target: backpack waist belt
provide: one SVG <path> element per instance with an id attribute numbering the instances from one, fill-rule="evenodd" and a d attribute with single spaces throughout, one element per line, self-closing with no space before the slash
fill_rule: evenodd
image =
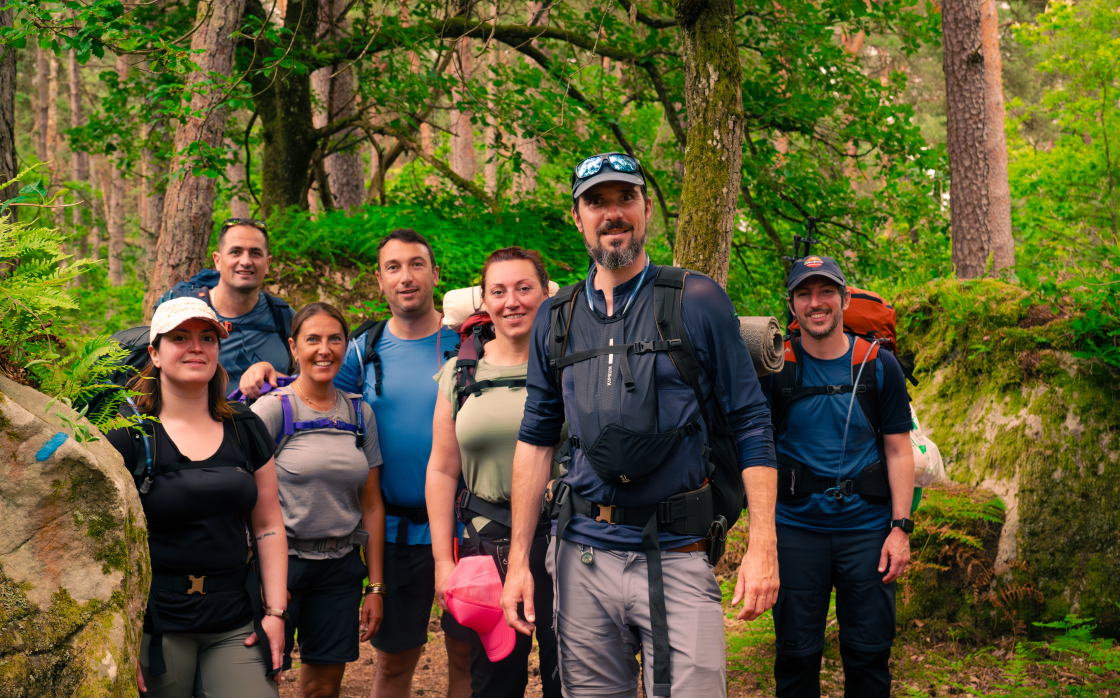
<path id="1" fill-rule="evenodd" d="M 782 454 L 777 454 L 778 471 L 778 499 L 785 502 L 801 500 L 813 494 L 837 493 L 846 496 L 859 495 L 870 503 L 885 505 L 891 502 L 891 493 L 886 469 L 879 460 L 863 469 L 854 479 L 843 480 L 838 483 L 835 478 L 820 479 L 803 463 Z"/>
<path id="2" fill-rule="evenodd" d="M 327 552 L 334 552 L 350 546 L 367 545 L 370 533 L 362 529 L 358 529 L 347 536 L 335 538 L 309 539 L 299 539 L 288 536 L 287 543 L 289 549 L 304 551 Z"/>
<path id="3" fill-rule="evenodd" d="M 714 516 L 711 486 L 706 485 L 698 490 L 676 495 L 654 505 L 635 507 L 608 506 L 591 501 L 569 490 L 568 495 L 572 500 L 573 512 L 606 524 L 645 527 L 656 515 L 657 529 L 677 535 L 705 537 L 709 535 Z"/>
<path id="4" fill-rule="evenodd" d="M 152 573 L 151 588 L 188 594 L 199 594 L 203 595 L 240 587 L 244 587 L 249 570 L 249 566 L 245 565 L 235 573 L 222 575 L 177 575 L 166 573 Z"/>
<path id="5" fill-rule="evenodd" d="M 511 502 L 494 503 L 480 498 L 472 494 L 468 489 L 464 488 L 459 491 L 456 501 L 456 509 L 459 521 L 465 524 L 470 524 L 474 516 L 482 516 L 498 523 L 508 528 L 512 528 Z"/>

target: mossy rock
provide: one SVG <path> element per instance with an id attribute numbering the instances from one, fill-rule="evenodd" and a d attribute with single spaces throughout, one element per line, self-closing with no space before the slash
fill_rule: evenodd
<path id="1" fill-rule="evenodd" d="M 60 413 L 73 422 L 83 421 L 70 409 L 29 388 L 0 378 L 0 522 L 0 638 L 0 698 L 89 698 L 137 696 L 135 669 L 150 576 L 145 520 L 136 490 L 118 452 L 92 427 L 88 428 L 99 440 L 77 443 L 73 430 L 60 419 Z"/>
<path id="2" fill-rule="evenodd" d="M 995 581 L 1014 589 L 1036 588 L 1040 594 L 1016 600 L 1023 622 L 1056 620 L 1072 613 L 1098 621 L 1098 632 L 1120 637 L 1120 458 L 1120 404 L 1116 368 L 1075 356 L 1080 342 L 1071 325 L 1077 309 L 1054 309 L 1036 302 L 1024 288 L 994 280 L 938 280 L 907 291 L 894 300 L 899 314 L 900 355 L 912 358 L 920 385 L 911 391 L 924 430 L 939 446 L 952 480 L 995 492 L 1006 506 L 1006 520 L 999 537 L 994 564 Z"/>

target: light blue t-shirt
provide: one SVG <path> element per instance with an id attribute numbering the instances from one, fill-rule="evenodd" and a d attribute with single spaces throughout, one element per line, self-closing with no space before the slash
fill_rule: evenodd
<path id="1" fill-rule="evenodd" d="M 459 335 L 442 326 L 439 332 L 422 339 L 406 340 L 394 336 L 387 325 L 375 348 L 381 359 L 382 375 L 381 395 L 376 395 L 374 366 L 362 364 L 365 351 L 366 334 L 362 334 L 350 342 L 344 363 L 333 383 L 344 392 L 360 393 L 374 411 L 383 459 L 381 485 L 387 502 L 408 508 L 425 508 L 425 490 L 426 470 L 432 447 L 432 422 L 439 386 L 431 378 L 445 362 L 445 352 L 452 352 L 458 343 Z M 426 524 L 409 524 L 408 545 L 431 544 L 430 526 Z M 400 518 L 386 514 L 386 542 L 393 542 L 396 538 Z"/>

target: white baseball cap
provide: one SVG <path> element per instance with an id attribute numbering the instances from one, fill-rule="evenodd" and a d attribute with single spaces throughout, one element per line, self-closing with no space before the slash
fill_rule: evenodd
<path id="1" fill-rule="evenodd" d="M 190 297 L 174 298 L 163 303 L 156 309 L 150 324 L 150 344 L 159 336 L 175 329 L 188 320 L 195 319 L 206 321 L 214 327 L 221 339 L 228 338 L 229 334 L 227 328 L 219 321 L 211 308 L 202 300 Z"/>

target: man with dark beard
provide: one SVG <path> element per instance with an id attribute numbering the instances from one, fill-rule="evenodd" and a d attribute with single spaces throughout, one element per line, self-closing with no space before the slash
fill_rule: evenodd
<path id="1" fill-rule="evenodd" d="M 778 698 L 819 698 L 821 661 L 831 591 L 835 587 L 841 658 L 845 674 L 845 697 L 889 698 L 891 681 L 888 662 L 895 631 L 895 583 L 908 564 L 914 467 L 910 440 L 911 418 L 903 373 L 895 357 L 874 343 L 843 331 L 843 318 L 851 300 L 844 275 L 835 259 L 811 255 L 795 262 L 787 281 L 789 307 L 802 330 L 786 344 L 786 367 L 780 375 L 763 377 L 761 384 L 773 411 L 779 475 L 777 518 L 778 557 L 784 580 L 774 610 L 777 655 L 774 665 Z"/>
<path id="2" fill-rule="evenodd" d="M 721 534 L 713 519 L 713 468 L 744 485 L 751 512 L 749 546 L 740 566 L 733 604 L 746 600 L 738 618 L 755 619 L 772 606 L 779 591 L 773 513 L 776 496 L 776 476 L 770 419 L 731 300 L 717 283 L 700 274 L 652 264 L 644 249 L 652 208 L 639 162 L 626 154 L 604 153 L 578 163 L 572 177 L 573 219 L 594 262 L 583 282 L 564 288 L 540 306 L 532 329 L 525 412 L 513 461 L 511 550 L 502 604 L 509 625 L 528 635 L 540 618 L 549 623 L 551 609 L 535 609 L 529 554 L 554 451 L 566 417 L 571 434 L 566 454 L 567 474 L 549 487 L 555 528 L 550 546 L 562 689 L 565 697 L 632 697 L 637 689 L 640 650 L 648 696 L 726 696 L 724 632 L 720 588 L 712 573 L 709 551 L 718 551 Z M 714 431 L 725 458 L 710 462 Z"/>

